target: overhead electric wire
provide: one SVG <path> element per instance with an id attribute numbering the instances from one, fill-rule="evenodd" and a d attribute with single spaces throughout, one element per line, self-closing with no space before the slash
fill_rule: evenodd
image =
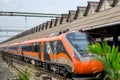
<path id="1" fill-rule="evenodd" d="M 13 35 L 0 35 L 0 37 L 11 37 L 15 35 Z"/>
<path id="2" fill-rule="evenodd" d="M 26 31 L 24 30 L 20 29 L 22 30 L 18 29 L 0 29 L 0 32 L 21 32 Z"/>

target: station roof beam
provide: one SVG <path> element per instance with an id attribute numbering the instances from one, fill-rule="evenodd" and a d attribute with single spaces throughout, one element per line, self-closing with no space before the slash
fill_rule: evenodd
<path id="1" fill-rule="evenodd" d="M 86 7 L 82 6 L 78 6 L 77 9 L 75 16 L 75 19 L 78 19 L 84 16 L 86 9 Z"/>
<path id="2" fill-rule="evenodd" d="M 84 15 L 86 16 L 92 14 L 96 13 L 99 2 L 90 2 L 89 0 L 88 5 L 87 7 Z"/>
<path id="3" fill-rule="evenodd" d="M 37 13 L 23 12 L 10 12 L 4 11 L 0 11 L 0 16 L 18 16 L 31 17 L 37 17 L 50 18 L 55 18 L 61 16 L 61 14 L 47 13 Z"/>

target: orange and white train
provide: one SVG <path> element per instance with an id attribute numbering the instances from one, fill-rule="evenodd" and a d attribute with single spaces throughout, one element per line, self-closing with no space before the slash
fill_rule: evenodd
<path id="1" fill-rule="evenodd" d="M 89 74 L 98 73 L 103 71 L 103 66 L 100 61 L 97 60 L 87 53 L 86 50 L 88 49 L 88 45 L 90 44 L 94 44 L 94 40 L 91 37 L 91 36 L 83 32 L 76 31 L 70 32 L 69 32 L 61 34 L 61 35 L 50 37 L 35 39 L 29 40 L 23 41 L 25 42 L 15 43 L 11 44 L 2 46 L 1 47 L 5 53 L 4 54 L 12 55 L 10 56 L 26 62 L 31 63 L 38 66 L 41 66 L 49 70 L 55 71 L 56 73 L 65 74 L 69 73 L 76 74 L 80 74 L 84 75 Z"/>

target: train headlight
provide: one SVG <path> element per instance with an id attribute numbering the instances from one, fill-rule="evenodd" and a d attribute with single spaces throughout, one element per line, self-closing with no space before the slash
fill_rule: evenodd
<path id="1" fill-rule="evenodd" d="M 97 59 L 93 56 L 88 56 L 86 57 L 81 57 L 80 60 L 81 61 L 83 62 L 91 60 L 95 60 Z"/>
<path id="2" fill-rule="evenodd" d="M 82 61 L 80 62 L 85 62 L 91 60 L 95 60 L 95 57 L 91 54 L 90 54 L 86 56 L 80 56 L 80 54 L 78 54 L 75 52 L 74 51 L 74 56 L 76 59 Z"/>
<path id="3" fill-rule="evenodd" d="M 90 57 L 82 57 L 81 56 L 80 61 L 85 62 L 90 60 Z"/>

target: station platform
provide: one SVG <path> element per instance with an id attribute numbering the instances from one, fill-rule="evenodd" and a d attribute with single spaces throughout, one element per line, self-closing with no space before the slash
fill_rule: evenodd
<path id="1" fill-rule="evenodd" d="M 11 71 L 10 68 L 7 63 L 5 63 L 1 58 L 1 54 L 0 57 L 0 80 L 15 80 L 14 77 L 14 76 Z"/>

